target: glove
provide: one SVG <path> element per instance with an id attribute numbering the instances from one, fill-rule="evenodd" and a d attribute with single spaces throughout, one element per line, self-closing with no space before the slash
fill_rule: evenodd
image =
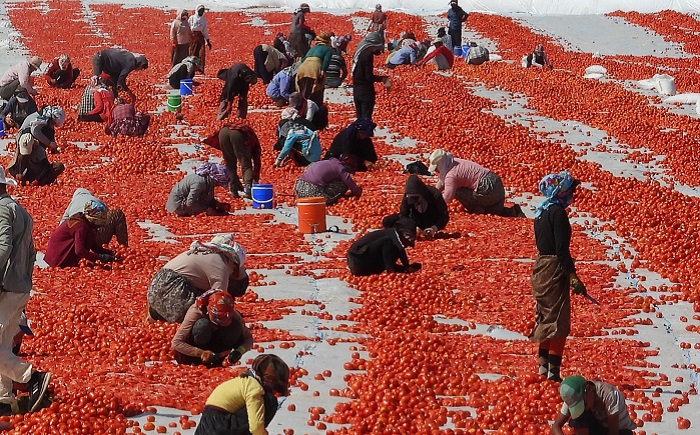
<path id="1" fill-rule="evenodd" d="M 246 350 L 241 346 L 239 346 L 239 347 L 233 350 L 229 353 L 227 358 L 229 363 L 233 365 L 241 359 Z"/>
<path id="2" fill-rule="evenodd" d="M 208 39 L 206 42 L 208 48 L 211 50 L 212 48 L 211 42 Z"/>
<path id="3" fill-rule="evenodd" d="M 583 295 L 587 294 L 587 291 L 585 285 L 580 281 L 576 275 L 575 275 L 571 277 L 570 282 L 571 287 L 574 294 L 579 294 Z"/>
<path id="4" fill-rule="evenodd" d="M 114 261 L 115 257 L 113 255 L 107 254 L 98 254 L 98 258 L 100 262 L 106 263 Z"/>

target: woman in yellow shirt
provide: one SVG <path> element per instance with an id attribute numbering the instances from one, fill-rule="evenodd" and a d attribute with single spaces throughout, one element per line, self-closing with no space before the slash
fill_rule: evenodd
<path id="1" fill-rule="evenodd" d="M 216 387 L 207 400 L 198 426 L 194 435 L 267 435 L 266 426 L 270 423 L 276 412 L 278 405 L 276 397 L 288 395 L 289 379 L 289 368 L 285 362 L 276 355 L 268 354 L 263 354 L 254 359 L 250 369 Z"/>

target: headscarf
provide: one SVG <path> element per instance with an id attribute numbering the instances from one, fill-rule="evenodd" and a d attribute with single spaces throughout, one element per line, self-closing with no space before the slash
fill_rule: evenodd
<path id="1" fill-rule="evenodd" d="M 223 290 L 215 289 L 210 289 L 196 299 L 196 306 L 208 315 L 211 322 L 219 326 L 229 326 L 232 322 L 234 310 L 234 299 L 229 293 Z"/>
<path id="2" fill-rule="evenodd" d="M 62 127 L 65 121 L 65 111 L 61 107 L 57 106 L 46 106 L 43 110 L 41 115 L 46 121 L 53 120 L 57 127 Z"/>
<path id="3" fill-rule="evenodd" d="M 203 243 L 196 241 L 191 244 L 187 254 L 196 254 L 219 253 L 224 255 L 241 268 L 243 267 L 246 257 L 246 253 L 243 247 L 234 241 L 233 235 L 227 233 L 215 235 L 209 243 Z"/>
<path id="4" fill-rule="evenodd" d="M 107 221 L 107 217 L 108 209 L 104 202 L 97 200 L 91 200 L 86 202 L 84 206 L 83 213 L 84 217 L 91 223 L 95 225 L 100 226 L 105 225 Z"/>
<path id="5" fill-rule="evenodd" d="M 291 107 L 287 107 L 282 111 L 281 115 L 281 119 L 285 120 L 286 119 L 290 119 L 292 120 L 300 116 L 295 108 Z"/>
<path id="6" fill-rule="evenodd" d="M 452 154 L 441 149 L 437 149 L 431 154 L 430 159 L 429 172 L 435 173 L 436 169 L 439 173 L 440 180 L 444 182 L 446 176 L 448 172 L 454 164 L 454 158 Z"/>
<path id="7" fill-rule="evenodd" d="M 60 69 L 65 71 L 66 70 L 67 70 L 70 63 L 70 59 L 68 55 L 64 53 L 62 53 L 58 58 L 58 64 Z"/>
<path id="8" fill-rule="evenodd" d="M 322 31 L 316 36 L 315 41 L 326 45 L 330 45 L 331 38 L 331 34 L 328 32 Z"/>
<path id="9" fill-rule="evenodd" d="M 552 204 L 558 204 L 565 208 L 569 206 L 573 200 L 573 195 L 572 188 L 578 185 L 580 182 L 572 177 L 568 171 L 563 171 L 547 175 L 541 180 L 538 186 L 539 191 L 547 198 L 537 207 L 535 218 L 538 218 L 544 210 L 548 209 Z M 562 195 L 565 191 L 566 194 Z"/>
<path id="10" fill-rule="evenodd" d="M 289 393 L 288 389 L 289 381 L 289 369 L 286 363 L 282 359 L 275 355 L 271 354 L 264 354 L 257 356 L 251 365 L 250 374 L 254 376 L 261 384 L 266 391 L 270 391 L 276 395 L 287 396 Z"/>
<path id="11" fill-rule="evenodd" d="M 366 49 L 372 47 L 378 47 L 383 48 L 384 44 L 384 38 L 382 34 L 378 32 L 369 32 L 365 37 L 358 45 L 355 52 L 353 56 L 353 63 L 352 70 L 353 74 L 358 61 L 360 54 Z"/>
<path id="12" fill-rule="evenodd" d="M 209 176 L 212 180 L 217 186 L 227 186 L 229 182 L 229 172 L 227 168 L 222 164 L 218 163 L 213 163 L 207 162 L 195 169 L 195 174 L 202 176 Z"/>
<path id="13" fill-rule="evenodd" d="M 348 133 L 350 137 L 354 137 L 355 132 L 361 132 L 366 134 L 369 136 L 373 136 L 377 124 L 373 122 L 370 118 L 364 117 L 358 119 L 354 122 L 348 126 Z"/>

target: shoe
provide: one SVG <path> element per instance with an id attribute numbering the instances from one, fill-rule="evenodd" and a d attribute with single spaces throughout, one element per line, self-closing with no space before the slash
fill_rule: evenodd
<path id="1" fill-rule="evenodd" d="M 27 386 L 29 393 L 29 401 L 28 406 L 29 412 L 33 412 L 38 409 L 46 393 L 51 377 L 51 373 L 37 371 L 32 374 Z"/>
<path id="2" fill-rule="evenodd" d="M 252 185 L 247 183 L 244 189 L 244 198 L 248 199 L 252 199 Z"/>
<path id="3" fill-rule="evenodd" d="M 11 404 L 7 403 L 0 403 L 0 416 L 9 416 L 13 415 L 12 407 Z"/>
<path id="4" fill-rule="evenodd" d="M 513 207 L 515 217 L 522 218 L 526 218 L 526 216 L 522 210 L 521 206 L 519 204 L 515 204 Z"/>

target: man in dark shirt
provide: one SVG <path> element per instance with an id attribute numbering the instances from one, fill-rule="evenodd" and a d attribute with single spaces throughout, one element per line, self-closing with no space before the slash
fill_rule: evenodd
<path id="1" fill-rule="evenodd" d="M 354 101 L 357 119 L 365 117 L 371 119 L 376 99 L 376 93 L 374 87 L 374 83 L 381 82 L 388 86 L 388 76 L 379 76 L 374 74 L 374 56 L 378 55 L 383 49 L 384 44 L 384 40 L 380 33 L 375 32 L 371 32 L 359 43 L 354 56 L 352 73 L 354 85 Z"/>
<path id="2" fill-rule="evenodd" d="M 93 73 L 92 85 L 97 85 L 97 81 L 100 75 L 104 73 L 108 75 L 112 84 L 112 93 L 116 98 L 118 95 L 118 90 L 121 89 L 125 91 L 131 100 L 132 105 L 136 102 L 136 97 L 126 84 L 126 78 L 128 74 L 135 70 L 142 70 L 148 68 L 148 62 L 145 56 L 141 54 L 136 54 L 125 50 L 113 49 L 106 49 L 96 53 L 92 59 Z"/>
<path id="3" fill-rule="evenodd" d="M 348 266 L 352 274 L 358 276 L 365 276 L 382 273 L 383 271 L 394 272 L 413 273 L 421 268 L 420 263 L 409 263 L 405 247 L 407 245 L 413 247 L 415 243 L 416 233 L 416 223 L 408 219 L 400 219 L 393 228 L 384 229 L 371 232 L 363 236 L 352 244 L 347 253 Z M 400 260 L 400 264 L 396 264 L 397 260 Z"/>

